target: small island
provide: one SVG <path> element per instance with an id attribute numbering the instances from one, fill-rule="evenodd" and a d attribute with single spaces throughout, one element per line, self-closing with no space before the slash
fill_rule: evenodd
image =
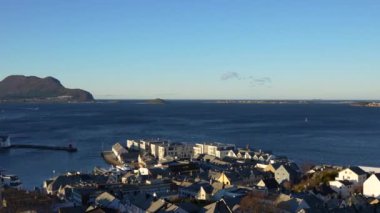
<path id="1" fill-rule="evenodd" d="M 37 103 L 74 103 L 93 102 L 94 100 L 93 95 L 85 90 L 79 89 L 70 89 L 66 88 L 55 78 L 51 77 L 41 78 L 34 76 L 10 75 L 0 82 L 0 103 L 16 102 Z"/>
<path id="2" fill-rule="evenodd" d="M 149 104 L 155 104 L 162 105 L 167 103 L 168 102 L 164 100 L 159 98 L 155 98 L 157 99 L 148 100 L 144 103 Z"/>

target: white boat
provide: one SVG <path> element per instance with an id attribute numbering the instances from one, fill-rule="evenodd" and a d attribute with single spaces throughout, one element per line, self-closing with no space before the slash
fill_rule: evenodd
<path id="1" fill-rule="evenodd" d="M 0 181 L 1 185 L 8 187 L 14 188 L 18 188 L 22 183 L 16 175 L 5 174 L 1 172 L 0 175 Z"/>
<path id="2" fill-rule="evenodd" d="M 116 168 L 117 170 L 122 171 L 131 171 L 132 169 L 126 165 L 121 166 L 117 165 Z"/>
<path id="3" fill-rule="evenodd" d="M 11 147 L 11 142 L 10 137 L 6 135 L 4 136 L 5 135 L 0 135 L 0 149 L 7 148 Z"/>

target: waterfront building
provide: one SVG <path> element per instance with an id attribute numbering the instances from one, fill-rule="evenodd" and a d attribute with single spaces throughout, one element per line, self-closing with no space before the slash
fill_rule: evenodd
<path id="1" fill-rule="evenodd" d="M 112 146 L 112 151 L 120 162 L 124 162 L 124 155 L 125 155 L 129 152 L 119 143 L 117 143 Z"/>
<path id="2" fill-rule="evenodd" d="M 196 156 L 203 154 L 212 155 L 210 156 L 215 156 L 221 159 L 227 156 L 230 150 L 235 150 L 236 146 L 233 144 L 227 144 L 215 142 L 211 143 L 202 143 L 204 144 L 199 143 L 195 144 L 195 145 L 193 148 L 193 155 Z"/>
<path id="3" fill-rule="evenodd" d="M 171 157 L 175 159 L 189 159 L 192 155 L 193 147 L 191 144 L 177 143 L 165 143 L 158 145 L 158 150 L 157 155 L 156 157 L 160 160 L 166 157 Z"/>
<path id="4" fill-rule="evenodd" d="M 140 150 L 140 141 L 132 140 L 127 140 L 126 145 L 127 143 L 127 148 L 133 150 Z"/>

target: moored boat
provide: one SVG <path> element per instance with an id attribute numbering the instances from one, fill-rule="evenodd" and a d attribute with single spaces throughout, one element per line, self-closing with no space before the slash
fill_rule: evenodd
<path id="1" fill-rule="evenodd" d="M 10 136 L 6 135 L 0 135 L 0 149 L 4 149 L 9 148 L 11 147 L 11 143 Z"/>

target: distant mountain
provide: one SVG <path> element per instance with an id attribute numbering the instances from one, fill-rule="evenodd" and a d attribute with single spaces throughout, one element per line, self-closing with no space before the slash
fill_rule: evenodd
<path id="1" fill-rule="evenodd" d="M 63 86 L 60 81 L 52 77 L 41 78 L 33 76 L 11 75 L 0 81 L 0 101 L 3 102 L 89 102 L 94 101 L 92 94 L 86 91 L 79 89 L 68 89 Z"/>

